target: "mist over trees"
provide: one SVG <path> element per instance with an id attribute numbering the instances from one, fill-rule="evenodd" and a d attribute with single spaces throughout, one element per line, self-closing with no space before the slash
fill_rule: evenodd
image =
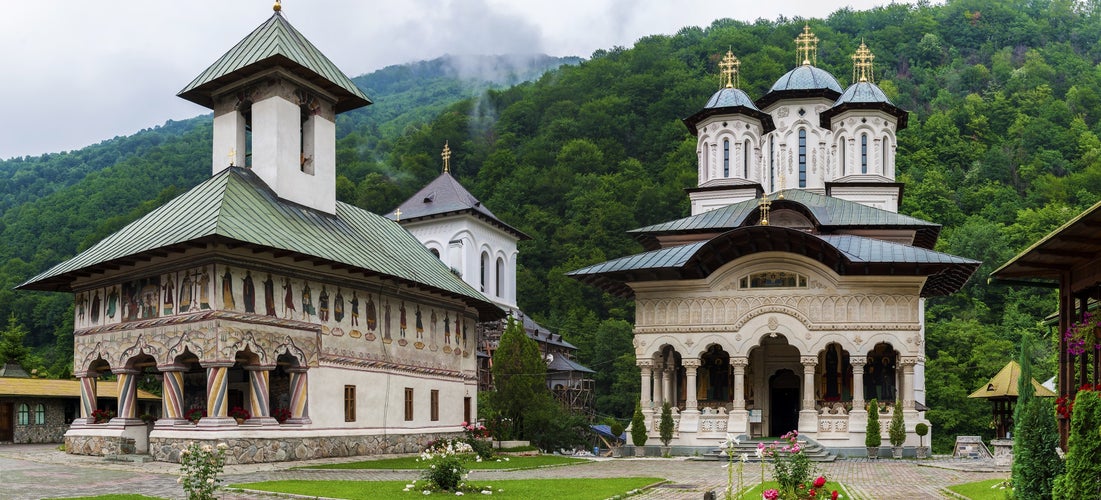
<path id="1" fill-rule="evenodd" d="M 875 54 L 875 81 L 898 106 L 911 112 L 909 128 L 898 133 L 897 178 L 906 185 L 900 212 L 944 225 L 937 250 L 985 262 L 960 294 L 927 301 L 926 400 L 935 449 L 944 450 L 957 434 L 989 435 L 990 407 L 966 396 L 1013 358 L 1025 332 L 1044 340 L 1032 365 L 1037 380 L 1054 374 L 1052 337 L 1041 320 L 1057 308 L 1053 290 L 989 286 L 989 273 L 1042 236 L 1101 199 L 1101 44 L 1101 2 L 950 0 L 944 4 L 890 5 L 865 11 L 839 10 L 825 19 L 782 18 L 748 23 L 726 19 L 638 40 L 634 46 L 597 50 L 588 60 L 549 71 L 537 80 L 506 88 L 478 87 L 415 75 L 401 83 L 356 80 L 378 104 L 338 118 L 338 196 L 341 200 L 384 214 L 440 173 L 439 150 L 450 142 L 452 173 L 499 217 L 533 237 L 519 244 L 518 297 L 522 310 L 578 346 L 579 361 L 597 371 L 597 411 L 626 418 L 633 409 L 639 382 L 630 333 L 634 305 L 563 276 L 566 271 L 642 250 L 624 231 L 689 214 L 685 188 L 696 185 L 695 140 L 678 120 L 699 110 L 719 85 L 717 59 L 729 49 L 741 59 L 741 86 L 752 98 L 761 98 L 774 81 L 797 64 L 793 40 L 807 22 L 820 40 L 817 64 L 849 85 L 852 54 L 863 39 Z M 199 118 L 112 140 L 75 152 L 0 162 L 0 318 L 13 314 L 28 329 L 29 361 L 60 376 L 71 359 L 71 304 L 69 295 L 13 292 L 11 287 L 76 252 L 209 175 L 210 118 Z M 372 111 L 387 119 L 371 121 Z"/>

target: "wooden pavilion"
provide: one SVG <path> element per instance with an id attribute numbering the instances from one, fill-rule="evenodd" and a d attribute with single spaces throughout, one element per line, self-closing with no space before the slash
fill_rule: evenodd
<path id="1" fill-rule="evenodd" d="M 993 404 L 993 418 L 996 439 L 1004 439 L 1013 427 L 1013 420 L 1014 406 L 1019 395 L 1018 386 L 1021 369 L 1017 362 L 1011 360 L 984 386 L 972 393 L 968 398 L 985 398 Z M 1032 378 L 1031 382 L 1034 388 L 1034 394 L 1038 397 L 1056 397 L 1055 393 Z"/>
<path id="2" fill-rule="evenodd" d="M 1005 284 L 1055 288 L 1059 289 L 1059 367 L 1057 375 L 1057 391 L 1059 396 L 1074 399 L 1079 386 L 1101 383 L 1101 350 L 1088 348 L 1079 354 L 1068 353 L 1068 342 L 1063 334 L 1075 323 L 1082 320 L 1090 306 L 1101 299 L 1101 204 L 1099 202 L 1037 242 L 992 273 L 992 280 Z M 1060 444 L 1065 450 L 1070 424 L 1069 420 L 1059 418 Z"/>

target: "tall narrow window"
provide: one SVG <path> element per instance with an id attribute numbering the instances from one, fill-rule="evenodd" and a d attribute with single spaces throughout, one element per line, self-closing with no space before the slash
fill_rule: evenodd
<path id="1" fill-rule="evenodd" d="M 861 174 L 868 174 L 868 138 L 867 134 L 861 134 Z"/>
<path id="2" fill-rule="evenodd" d="M 480 265 L 480 291 L 484 293 L 488 290 L 486 288 L 487 280 L 487 275 L 489 262 L 489 257 L 488 253 L 484 252 L 481 254 Z"/>
<path id="3" fill-rule="evenodd" d="M 413 398 L 414 392 L 413 388 L 408 388 L 408 387 L 404 389 L 404 421 L 412 421 L 414 414 L 414 407 Z"/>
<path id="4" fill-rule="evenodd" d="M 775 153 L 774 136 L 770 134 L 769 139 L 769 182 L 770 190 L 775 190 L 775 167 L 774 163 Z"/>
<path id="5" fill-rule="evenodd" d="M 464 415 L 464 422 L 471 422 L 472 414 L 471 401 L 472 397 L 464 397 L 463 405 Z"/>
<path id="6" fill-rule="evenodd" d="M 34 415 L 34 423 L 37 425 L 45 425 L 45 408 L 43 404 L 40 403 L 36 405 Z"/>
<path id="7" fill-rule="evenodd" d="M 17 425 L 28 425 L 30 420 L 30 413 L 28 404 L 23 403 L 18 406 L 17 413 Z"/>
<path id="8" fill-rule="evenodd" d="M 801 188 L 805 188 L 807 184 L 807 163 L 806 140 L 806 129 L 800 127 L 798 139 L 799 140 L 798 147 L 799 180 L 798 186 Z"/>
<path id="9" fill-rule="evenodd" d="M 499 257 L 496 262 L 495 277 L 495 292 L 498 297 L 504 297 L 504 288 L 503 284 L 504 280 L 505 268 L 503 258 Z"/>
<path id="10" fill-rule="evenodd" d="M 847 138 L 841 138 L 840 143 L 839 159 L 841 176 L 844 176 L 846 172 L 846 146 Z"/>
<path id="11" fill-rule="evenodd" d="M 430 415 L 431 421 L 439 421 L 439 390 L 432 389 L 430 393 Z"/>
<path id="12" fill-rule="evenodd" d="M 730 161 L 730 143 L 728 139 L 724 139 L 723 144 L 723 177 L 728 179 L 730 171 L 729 165 Z"/>
<path id="13" fill-rule="evenodd" d="M 750 159 L 750 143 L 748 139 L 744 141 L 743 148 L 743 178 L 747 179 L 749 178 L 748 171 Z"/>
<path id="14" fill-rule="evenodd" d="M 887 136 L 884 136 L 881 143 L 882 161 L 880 173 L 885 176 L 888 175 L 888 156 L 889 140 Z"/>
<path id="15" fill-rule="evenodd" d="M 345 422 L 354 422 L 356 419 L 356 387 L 353 385 L 344 385 L 344 414 Z"/>

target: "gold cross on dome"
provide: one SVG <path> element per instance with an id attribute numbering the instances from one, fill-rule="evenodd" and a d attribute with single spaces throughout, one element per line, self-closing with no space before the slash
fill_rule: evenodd
<path id="1" fill-rule="evenodd" d="M 400 221 L 400 218 L 402 214 L 402 212 L 399 207 L 398 209 L 395 210 L 394 214 L 396 218 L 396 221 Z"/>
<path id="2" fill-rule="evenodd" d="M 740 61 L 734 55 L 730 49 L 719 63 L 721 73 L 721 83 L 724 88 L 738 88 L 738 73 L 740 66 Z"/>
<path id="3" fill-rule="evenodd" d="M 231 167 L 235 166 L 235 162 L 236 150 L 234 149 L 230 149 L 230 150 L 227 156 L 228 156 L 229 160 L 229 166 Z"/>
<path id="4" fill-rule="evenodd" d="M 817 44 L 820 40 L 810 31 L 809 24 L 805 24 L 803 32 L 795 40 L 797 47 L 797 55 L 803 65 L 809 65 L 816 64 L 816 56 Z"/>
<path id="5" fill-rule="evenodd" d="M 861 44 L 855 53 L 851 57 L 853 61 L 853 83 L 860 82 L 870 82 L 874 83 L 872 63 L 875 57 L 862 40 Z"/>
<path id="6" fill-rule="evenodd" d="M 451 151 L 447 141 L 445 141 L 445 145 L 442 151 L 441 156 L 443 160 L 443 172 L 448 173 L 449 171 L 449 161 L 451 157 Z"/>

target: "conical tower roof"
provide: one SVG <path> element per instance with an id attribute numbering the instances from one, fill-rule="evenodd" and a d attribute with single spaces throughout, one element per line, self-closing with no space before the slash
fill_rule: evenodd
<path id="1" fill-rule="evenodd" d="M 1019 395 L 1018 384 L 1021 370 L 1020 366 L 1016 361 L 1010 360 L 987 384 L 971 394 L 968 398 L 1015 398 Z M 1032 378 L 1031 382 L 1035 390 L 1035 395 L 1039 397 L 1055 397 L 1056 394 Z"/>
<path id="2" fill-rule="evenodd" d="M 449 172 L 445 171 L 439 176 L 400 205 L 385 217 L 403 223 L 407 223 L 424 219 L 444 217 L 453 215 L 468 214 L 481 219 L 521 239 L 531 239 L 528 235 L 502 221 L 459 183 Z"/>

